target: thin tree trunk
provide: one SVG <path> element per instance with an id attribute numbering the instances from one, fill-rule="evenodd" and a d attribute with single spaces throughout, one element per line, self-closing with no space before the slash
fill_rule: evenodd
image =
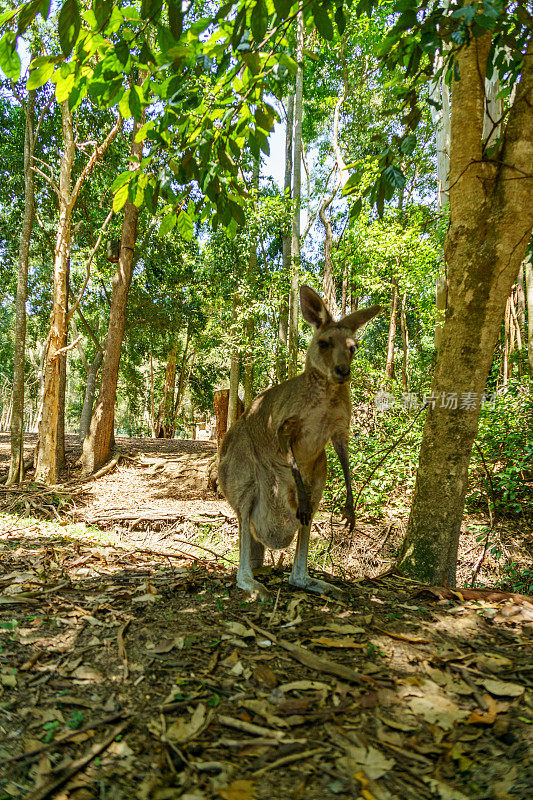
<path id="1" fill-rule="evenodd" d="M 409 383 L 408 376 L 408 352 L 409 342 L 406 318 L 406 308 L 407 292 L 404 291 L 402 298 L 400 319 L 401 325 L 402 349 L 403 353 L 402 360 L 402 387 L 404 392 L 407 392 Z"/>
<path id="2" fill-rule="evenodd" d="M 278 333 L 277 366 L 276 370 L 278 382 L 284 381 L 287 376 L 287 352 L 288 332 L 289 298 L 287 294 L 283 292 L 280 305 Z M 289 200 L 292 195 L 293 143 L 294 111 L 294 94 L 288 95 L 285 146 L 284 196 Z M 287 229 L 282 236 L 282 261 L 284 278 L 290 274 L 291 262 L 291 233 Z"/>
<path id="3" fill-rule="evenodd" d="M 528 257 L 524 262 L 524 271 L 526 286 L 526 297 L 528 324 L 527 336 L 528 348 L 528 357 L 529 371 L 530 375 L 533 375 L 533 258 L 530 253 Z"/>
<path id="4" fill-rule="evenodd" d="M 288 377 L 296 376 L 298 369 L 299 281 L 300 253 L 300 218 L 301 184 L 302 121 L 303 103 L 303 63 L 304 33 L 303 14 L 300 10 L 297 19 L 297 49 L 296 58 L 298 66 L 296 80 L 296 86 L 294 106 L 294 152 L 293 175 L 293 191 L 294 211 L 292 225 L 291 250 L 291 273 L 288 334 Z"/>
<path id="5" fill-rule="evenodd" d="M 516 174 L 530 171 L 533 128 L 533 34 L 530 38 L 515 101 L 509 112 L 497 164 L 483 159 L 484 79 L 491 38 L 487 35 L 472 40 L 457 56 L 460 79 L 453 84 L 452 141 L 450 168 L 450 202 L 451 222 L 445 246 L 448 269 L 448 307 L 432 387 L 433 402 L 429 402 L 407 534 L 400 553 L 399 568 L 402 573 L 432 584 L 455 584 L 458 545 L 468 479 L 468 470 L 473 442 L 477 433 L 480 405 L 507 301 L 526 251 L 533 226 L 533 181 L 515 180 Z"/>
<path id="6" fill-rule="evenodd" d="M 14 366 L 11 423 L 11 457 L 7 485 L 11 485 L 22 481 L 24 477 L 23 439 L 25 354 L 26 332 L 26 306 L 29 251 L 34 212 L 34 173 L 32 169 L 33 149 L 34 144 L 33 137 L 36 91 L 30 90 L 27 98 L 25 112 L 24 165 L 24 212 L 19 243 L 17 292 L 16 299 L 16 321 L 14 351 Z"/>
<path id="7" fill-rule="evenodd" d="M 59 393 L 58 415 L 57 422 L 56 461 L 56 468 L 58 475 L 64 467 L 66 463 L 65 448 L 65 416 L 66 396 L 67 374 L 67 352 L 65 351 L 60 356 Z M 68 343 L 68 297 L 70 262 L 70 258 L 67 270 L 67 283 L 66 306 L 67 319 L 63 347 L 66 347 Z"/>
<path id="8" fill-rule="evenodd" d="M 397 279 L 393 279 L 393 287 L 391 303 L 391 310 L 389 326 L 386 366 L 386 375 L 389 380 L 394 379 L 394 346 L 396 333 L 397 321 L 398 287 L 398 283 Z"/>
<path id="9" fill-rule="evenodd" d="M 341 305 L 341 317 L 344 317 L 346 314 L 347 303 L 348 287 L 348 260 L 346 259 L 344 263 L 343 270 L 342 284 Z"/>
<path id="10" fill-rule="evenodd" d="M 240 367 L 240 355 L 237 349 L 235 348 L 232 353 L 230 363 L 229 397 L 228 400 L 228 428 L 232 426 L 238 417 L 239 398 L 238 394 Z"/>
<path id="11" fill-rule="evenodd" d="M 126 309 L 129 290 L 131 282 L 135 246 L 137 239 L 139 208 L 128 200 L 125 205 L 120 247 L 120 253 L 116 273 L 113 279 L 109 323 L 105 342 L 100 391 L 91 421 L 89 432 L 84 442 L 82 457 L 82 475 L 88 475 L 100 468 L 108 459 L 114 446 L 114 420 L 119 366 L 126 319 Z M 136 142 L 136 136 L 143 122 L 134 122 L 132 133 L 130 169 L 134 171 L 138 169 L 143 147 L 142 142 Z"/>
<path id="12" fill-rule="evenodd" d="M 251 403 L 254 396 L 253 383 L 254 361 L 254 338 L 255 326 L 253 317 L 250 316 L 247 320 L 245 328 L 244 380 L 244 404 L 247 408 Z M 257 275 L 257 241 L 253 240 L 251 246 L 248 264 L 247 279 L 250 291 L 255 283 Z M 257 202 L 259 188 L 260 168 L 260 163 L 259 158 L 255 158 L 253 164 L 253 173 L 252 184 L 254 193 Z"/>
<path id="13" fill-rule="evenodd" d="M 510 298 L 507 298 L 504 319 L 504 329 L 503 336 L 504 336 L 502 352 L 503 352 L 502 361 L 502 386 L 506 388 L 512 373 L 512 368 L 510 362 L 511 351 L 510 334 Z"/>
<path id="14" fill-rule="evenodd" d="M 102 350 L 98 350 L 95 355 L 92 361 L 88 366 L 86 384 L 84 396 L 84 400 L 79 425 L 79 440 L 82 444 L 89 431 L 96 389 L 96 384 L 98 372 L 102 363 L 103 355 Z"/>
<path id="15" fill-rule="evenodd" d="M 39 428 L 39 444 L 35 480 L 46 483 L 54 483 L 57 478 L 57 467 L 56 454 L 61 361 L 59 352 L 64 345 L 67 321 L 67 275 L 71 242 L 71 179 L 75 153 L 72 118 L 67 100 L 62 105 L 62 120 L 63 152 L 61 160 L 59 190 L 59 219 L 55 245 L 53 303 L 50 330 L 48 337 L 44 379 L 44 389 L 42 413 Z"/>

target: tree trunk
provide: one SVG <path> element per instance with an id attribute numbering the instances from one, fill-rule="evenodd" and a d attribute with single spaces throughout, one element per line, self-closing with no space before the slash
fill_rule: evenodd
<path id="1" fill-rule="evenodd" d="M 408 392 L 408 387 L 409 383 L 408 376 L 408 352 L 409 342 L 406 318 L 406 308 L 407 292 L 404 291 L 402 298 L 400 319 L 401 325 L 402 349 L 402 387 L 404 392 Z"/>
<path id="2" fill-rule="evenodd" d="M 304 33 L 303 14 L 300 10 L 297 19 L 297 49 L 296 58 L 298 66 L 296 78 L 296 87 L 294 105 L 294 151 L 293 174 L 293 191 L 294 211 L 292 225 L 291 248 L 291 273 L 288 334 L 288 377 L 296 376 L 298 369 L 299 284 L 300 248 L 300 214 L 301 192 L 301 159 L 302 137 L 303 89 L 303 63 Z"/>
<path id="3" fill-rule="evenodd" d="M 87 475 L 97 470 L 108 460 L 114 445 L 114 418 L 120 358 L 125 326 L 127 301 L 132 275 L 134 252 L 137 236 L 139 208 L 127 200 L 125 206 L 120 247 L 120 252 L 117 270 L 113 279 L 109 323 L 105 342 L 100 391 L 92 418 L 89 432 L 84 442 L 82 457 L 82 474 Z M 144 121 L 134 123 L 132 132 L 130 170 L 134 171 L 138 169 L 143 147 L 142 142 L 136 142 L 136 135 Z"/>
<path id="4" fill-rule="evenodd" d="M 474 40 L 457 55 L 460 79 L 453 84 L 450 178 L 450 202 L 451 222 L 446 238 L 445 251 L 448 268 L 448 305 L 432 388 L 433 402 L 429 403 L 409 523 L 399 560 L 399 571 L 424 582 L 454 585 L 460 529 L 468 480 L 468 470 L 472 445 L 477 432 L 481 398 L 489 371 L 507 300 L 525 254 L 533 225 L 533 178 L 515 180 L 516 174 L 530 175 L 533 141 L 533 35 L 530 40 L 515 101 L 509 112 L 501 150 L 496 161 L 483 160 L 484 77 L 491 40 L 487 35 Z"/>
<path id="5" fill-rule="evenodd" d="M 255 325 L 253 317 L 249 316 L 246 323 L 245 330 L 244 378 L 244 404 L 247 408 L 251 403 L 254 397 L 253 384 L 254 352 Z M 254 239 L 251 246 L 248 264 L 247 279 L 249 290 L 252 291 L 257 277 L 257 241 Z M 254 158 L 252 184 L 255 195 L 256 203 L 258 199 L 260 171 L 260 163 L 259 158 Z"/>
<path id="6" fill-rule="evenodd" d="M 80 417 L 78 438 L 81 443 L 83 443 L 89 431 L 96 389 L 96 384 L 98 372 L 102 363 L 103 355 L 102 351 L 98 350 L 88 368 L 87 373 L 87 377 L 82 410 Z"/>
<path id="7" fill-rule="evenodd" d="M 526 286 L 526 297 L 528 324 L 527 336 L 528 348 L 528 362 L 530 375 L 533 375 L 533 257 L 530 252 L 527 258 L 524 262 L 524 270 Z"/>
<path id="8" fill-rule="evenodd" d="M 512 373 L 512 367 L 510 361 L 510 357 L 512 352 L 511 348 L 510 325 L 511 321 L 510 312 L 510 298 L 507 298 L 504 317 L 503 345 L 502 352 L 502 386 L 506 388 Z"/>
<path id="9" fill-rule="evenodd" d="M 26 333 L 26 306 L 29 251 L 34 212 L 34 173 L 32 169 L 33 149 L 34 144 L 33 137 L 36 91 L 32 90 L 28 92 L 25 112 L 24 165 L 24 212 L 19 243 L 17 292 L 16 299 L 16 321 L 14 351 L 14 364 L 11 427 L 11 457 L 7 485 L 11 485 L 22 481 L 24 476 L 23 437 L 25 353 Z"/>
<path id="10" fill-rule="evenodd" d="M 178 349 L 178 343 L 176 340 L 168 355 L 165 371 L 165 376 L 162 396 L 154 424 L 154 436 L 157 438 L 172 438 L 174 431 L 174 402 Z"/>
<path id="11" fill-rule="evenodd" d="M 229 390 L 228 407 L 227 428 L 231 427 L 238 417 L 239 398 L 238 394 L 240 367 L 240 356 L 239 351 L 235 348 L 232 353 L 230 363 L 230 373 Z"/>
<path id="12" fill-rule="evenodd" d="M 391 310 L 389 327 L 386 366 L 386 375 L 390 382 L 394 377 L 394 345 L 396 333 L 397 319 L 398 287 L 398 283 L 397 279 L 393 279 L 393 289 L 391 303 Z"/>
<path id="13" fill-rule="evenodd" d="M 53 303 L 50 329 L 48 337 L 44 379 L 44 390 L 42 412 L 39 428 L 39 445 L 35 478 L 37 482 L 54 483 L 57 478 L 57 466 L 56 455 L 61 361 L 59 352 L 64 346 L 67 324 L 67 278 L 71 241 L 71 178 L 75 155 L 72 118 L 67 100 L 62 105 L 62 120 L 63 152 L 61 160 L 59 190 L 59 218 L 54 255 L 54 276 Z"/>
<path id="14" fill-rule="evenodd" d="M 287 351 L 288 329 L 289 301 L 287 294 L 283 292 L 280 305 L 279 317 L 276 373 L 278 382 L 285 380 L 287 376 Z M 289 200 L 292 195 L 293 143 L 294 103 L 294 94 L 288 95 L 285 146 L 284 196 Z M 284 278 L 290 275 L 291 261 L 291 234 L 289 229 L 282 234 L 282 261 Z"/>

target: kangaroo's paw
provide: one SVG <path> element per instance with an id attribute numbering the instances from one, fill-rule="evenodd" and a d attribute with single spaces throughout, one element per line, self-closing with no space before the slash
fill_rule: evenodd
<path id="1" fill-rule="evenodd" d="M 321 580 L 306 576 L 302 578 L 290 576 L 289 582 L 291 585 L 309 591 L 321 594 L 329 595 L 340 600 L 345 599 L 345 593 L 333 585 Z"/>
<path id="2" fill-rule="evenodd" d="M 259 598 L 263 602 L 270 601 L 272 597 L 271 593 L 259 582 L 254 579 L 247 576 L 245 577 L 237 575 L 237 587 L 250 594 L 253 599 Z"/>

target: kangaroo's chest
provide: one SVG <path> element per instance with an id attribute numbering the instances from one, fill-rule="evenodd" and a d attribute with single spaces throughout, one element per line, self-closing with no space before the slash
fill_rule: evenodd
<path id="1" fill-rule="evenodd" d="M 332 439 L 348 430 L 350 418 L 350 408 L 344 403 L 337 402 L 335 403 L 324 402 L 309 405 L 301 416 L 301 426 L 297 436 L 292 443 L 297 463 L 315 460 L 325 447 L 328 442 Z"/>

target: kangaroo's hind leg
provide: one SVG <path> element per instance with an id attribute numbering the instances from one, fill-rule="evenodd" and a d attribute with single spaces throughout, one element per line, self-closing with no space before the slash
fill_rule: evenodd
<path id="1" fill-rule="evenodd" d="M 340 599 L 344 597 L 343 592 L 327 582 L 313 578 L 308 573 L 308 552 L 310 535 L 311 523 L 304 525 L 301 524 L 299 528 L 295 555 L 292 572 L 289 581 L 291 585 L 321 594 L 328 594 Z"/>
<path id="2" fill-rule="evenodd" d="M 265 546 L 252 535 L 250 542 L 250 553 L 251 569 L 254 570 L 261 568 L 263 564 L 264 556 Z"/>
<path id="3" fill-rule="evenodd" d="M 239 566 L 237 574 L 237 586 L 245 591 L 249 592 L 252 596 L 257 595 L 262 600 L 270 599 L 270 594 L 264 586 L 253 578 L 252 568 L 253 564 L 256 564 L 259 556 L 259 547 L 264 552 L 264 547 L 253 539 L 250 526 L 250 516 L 249 511 L 238 513 L 239 523 Z M 262 563 L 262 552 L 261 554 L 261 565 Z"/>

